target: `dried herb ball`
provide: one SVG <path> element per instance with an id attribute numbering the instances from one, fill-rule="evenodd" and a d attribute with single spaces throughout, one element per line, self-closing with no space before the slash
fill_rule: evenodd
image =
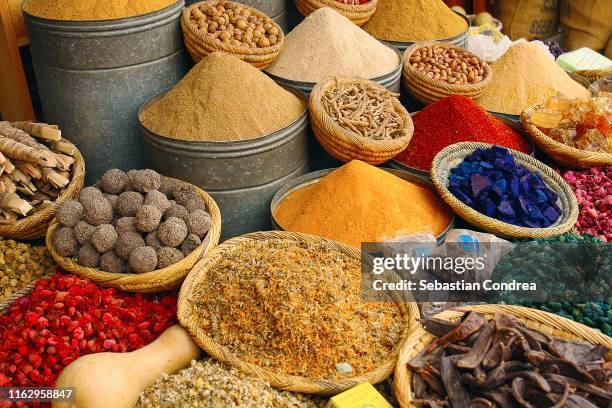
<path id="1" fill-rule="evenodd" d="M 54 231 L 52 239 L 53 245 L 57 253 L 61 256 L 66 257 L 70 257 L 76 254 L 78 247 L 78 243 L 76 239 L 74 229 L 67 227 L 61 227 Z"/>
<path id="2" fill-rule="evenodd" d="M 116 203 L 118 199 L 118 196 L 116 195 L 104 194 L 104 196 L 109 203 L 111 204 L 111 207 L 113 210 L 114 213 L 116 207 Z"/>
<path id="3" fill-rule="evenodd" d="M 152 190 L 159 190 L 161 183 L 161 177 L 158 173 L 153 170 L 149 169 L 145 169 L 143 170 L 130 170 L 128 173 L 129 180 L 133 186 L 135 190 L 142 193 L 146 193 Z"/>
<path id="4" fill-rule="evenodd" d="M 99 184 L 101 190 L 109 194 L 116 195 L 120 194 L 124 191 L 126 186 L 129 181 L 128 175 L 124 172 L 118 169 L 111 169 L 106 172 L 100 179 Z"/>
<path id="5" fill-rule="evenodd" d="M 196 249 L 201 243 L 202 242 L 198 236 L 194 234 L 189 234 L 182 244 L 180 248 L 183 254 L 186 256 L 188 255 Z"/>
<path id="6" fill-rule="evenodd" d="M 92 244 L 87 243 L 79 248 L 76 254 L 76 259 L 77 263 L 83 266 L 91 268 L 97 268 L 100 263 L 100 254 Z"/>
<path id="7" fill-rule="evenodd" d="M 124 217 L 134 217 L 139 209 L 143 204 L 144 198 L 140 193 L 133 191 L 128 191 L 120 194 L 116 204 L 116 211 L 119 216 Z"/>
<path id="8" fill-rule="evenodd" d="M 183 206 L 178 204 L 174 204 L 169 207 L 164 213 L 164 220 L 166 220 L 171 217 L 175 217 L 183 220 L 187 222 L 189 218 L 189 211 Z"/>
<path id="9" fill-rule="evenodd" d="M 157 233 L 158 238 L 161 243 L 166 246 L 175 247 L 179 246 L 184 240 L 188 236 L 188 231 L 187 224 L 182 220 L 175 217 L 171 217 L 162 223 L 159 227 Z"/>
<path id="10" fill-rule="evenodd" d="M 180 182 L 174 189 L 172 192 L 172 196 L 178 204 L 185 205 L 189 200 L 193 198 L 197 198 L 197 194 L 196 191 L 195 186 L 184 182 Z"/>
<path id="11" fill-rule="evenodd" d="M 92 245 L 94 246 L 99 253 L 106 253 L 114 248 L 118 238 L 118 235 L 114 228 L 111 224 L 104 224 L 97 227 L 93 233 L 90 240 Z"/>
<path id="12" fill-rule="evenodd" d="M 116 221 L 115 225 L 115 229 L 119 235 L 120 233 L 129 231 L 133 232 L 137 232 L 138 230 L 136 226 L 136 218 L 134 217 L 121 217 Z"/>
<path id="13" fill-rule="evenodd" d="M 83 220 L 94 226 L 111 223 L 113 219 L 113 210 L 109 201 L 100 193 L 100 195 L 87 198 L 83 204 Z"/>
<path id="14" fill-rule="evenodd" d="M 167 177 L 162 175 L 160 181 L 160 186 L 158 190 L 164 194 L 168 197 L 172 197 L 172 192 L 180 185 L 185 183 L 181 181 L 173 178 Z"/>
<path id="15" fill-rule="evenodd" d="M 57 210 L 55 215 L 58 221 L 61 225 L 69 227 L 74 228 L 77 224 L 82 218 L 83 214 L 83 205 L 79 202 L 75 200 L 67 200 L 61 204 Z"/>
<path id="16" fill-rule="evenodd" d="M 129 260 L 129 267 L 133 273 L 142 273 L 149 272 L 155 270 L 158 262 L 157 255 L 155 248 L 147 246 L 145 246 L 134 249 L 130 255 Z"/>
<path id="17" fill-rule="evenodd" d="M 154 206 L 158 208 L 162 214 L 171 206 L 171 204 L 166 195 L 159 191 L 155 190 L 151 190 L 146 194 L 144 202 L 145 205 L 150 205 Z"/>
<path id="18" fill-rule="evenodd" d="M 184 256 L 182 252 L 175 248 L 165 246 L 157 250 L 157 255 L 158 261 L 157 268 L 162 269 L 170 266 L 180 261 Z"/>
<path id="19" fill-rule="evenodd" d="M 157 230 L 155 230 L 146 235 L 145 240 L 146 245 L 158 249 L 162 247 L 162 245 L 159 241 L 157 233 Z"/>
<path id="20" fill-rule="evenodd" d="M 136 225 L 139 231 L 147 233 L 157 229 L 162 218 L 162 214 L 158 208 L 154 206 L 150 205 L 143 205 L 138 211 L 136 215 Z"/>
<path id="21" fill-rule="evenodd" d="M 189 217 L 187 223 L 189 233 L 197 235 L 201 240 L 212 226 L 212 219 L 209 213 L 201 209 L 197 209 L 189 214 Z"/>
<path id="22" fill-rule="evenodd" d="M 79 195 L 79 200 L 84 206 L 87 205 L 90 200 L 103 197 L 103 194 L 98 188 L 91 186 L 82 189 Z"/>
<path id="23" fill-rule="evenodd" d="M 139 247 L 146 246 L 145 241 L 139 233 L 131 231 L 126 231 L 119 234 L 114 250 L 117 255 L 121 258 L 125 260 L 129 260 L 130 255 L 133 250 Z"/>
<path id="24" fill-rule="evenodd" d="M 200 198 L 200 197 L 196 196 L 186 201 L 184 205 L 187 210 L 191 213 L 196 210 L 202 210 L 206 211 L 207 209 L 205 202 Z"/>
<path id="25" fill-rule="evenodd" d="M 96 228 L 96 227 L 84 221 L 79 221 L 74 228 L 76 240 L 82 245 L 89 243 L 92 235 Z"/>
<path id="26" fill-rule="evenodd" d="M 119 257 L 114 251 L 110 251 L 103 254 L 100 258 L 100 264 L 99 269 L 103 271 L 114 273 L 123 273 L 127 271 L 127 267 L 126 262 Z"/>

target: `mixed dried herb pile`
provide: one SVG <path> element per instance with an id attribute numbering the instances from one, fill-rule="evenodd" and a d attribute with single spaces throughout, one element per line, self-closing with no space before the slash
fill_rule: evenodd
<path id="1" fill-rule="evenodd" d="M 225 253 L 222 259 L 209 269 L 189 301 L 204 332 L 216 342 L 227 347 L 234 354 L 245 361 L 285 374 L 304 376 L 311 378 L 344 378 L 364 374 L 381 365 L 391 354 L 400 341 L 405 326 L 397 304 L 384 302 L 368 303 L 360 300 L 360 262 L 329 246 L 320 244 L 306 244 L 284 240 L 251 241 Z"/>
<path id="2" fill-rule="evenodd" d="M 407 364 L 414 373 L 412 377 L 413 404 L 418 406 L 463 408 L 468 407 L 550 407 L 589 408 L 610 406 L 612 395 L 608 381 L 612 373 L 612 367 L 603 359 L 609 348 L 562 339 L 528 328 L 512 315 L 497 312 L 492 320 L 488 322 L 482 314 L 473 312 L 466 315 L 460 324 L 443 321 L 430 321 L 428 330 L 439 337 Z"/>
<path id="3" fill-rule="evenodd" d="M 397 111 L 398 107 L 394 102 L 399 95 L 391 92 L 385 88 L 376 84 L 359 82 L 349 83 L 337 81 L 335 85 L 327 89 L 322 98 L 322 105 L 327 114 L 337 123 L 344 128 L 360 136 L 375 140 L 391 140 L 408 136 L 405 120 Z"/>

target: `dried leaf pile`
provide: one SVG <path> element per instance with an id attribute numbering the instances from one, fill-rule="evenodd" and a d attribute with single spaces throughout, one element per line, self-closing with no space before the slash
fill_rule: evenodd
<path id="1" fill-rule="evenodd" d="M 554 337 L 526 327 L 517 319 L 506 313 L 496 313 L 493 320 L 487 321 L 482 314 L 473 312 L 465 316 L 460 324 L 433 319 L 426 323 L 428 330 L 439 337 L 427 348 L 408 363 L 408 368 L 414 371 L 412 378 L 413 405 L 427 407 L 477 408 L 484 407 L 523 408 L 546 407 L 586 408 L 609 407 L 612 402 L 612 389 L 609 381 L 612 376 L 612 365 L 604 359 L 609 350 L 602 345 L 595 346 Z"/>
<path id="2" fill-rule="evenodd" d="M 142 392 L 135 408 L 165 408 L 186 407 L 215 408 L 219 407 L 234 408 L 257 408 L 261 407 L 270 408 L 292 407 L 297 408 L 315 408 L 323 406 L 323 400 L 299 394 L 273 389 L 266 381 L 246 376 L 235 369 L 213 359 L 207 359 L 200 361 L 192 361 L 191 367 L 184 369 L 173 375 L 165 375 Z"/>
<path id="3" fill-rule="evenodd" d="M 72 144 L 61 137 L 61 131 L 54 125 L 30 122 L 14 122 L 0 121 L 0 224 L 11 224 L 24 217 L 45 207 L 58 198 L 64 188 L 69 184 L 71 167 L 74 162 L 73 156 L 76 150 Z"/>
<path id="4" fill-rule="evenodd" d="M 202 330 L 216 342 L 225 346 L 238 357 L 253 364 L 285 374 L 317 378 L 349 378 L 366 373 L 381 365 L 399 343 L 405 325 L 397 304 L 362 302 L 360 298 L 360 262 L 329 246 L 321 244 L 307 244 L 282 240 L 250 241 L 228 252 L 209 270 L 190 299 L 191 306 L 198 315 Z"/>
<path id="5" fill-rule="evenodd" d="M 360 136 L 374 140 L 390 140 L 397 139 L 407 136 L 407 130 L 402 116 L 397 112 L 394 102 L 399 94 L 393 93 L 381 86 L 374 86 L 359 82 L 354 83 L 338 83 L 326 90 L 322 97 L 322 105 L 327 114 L 342 127 Z"/>

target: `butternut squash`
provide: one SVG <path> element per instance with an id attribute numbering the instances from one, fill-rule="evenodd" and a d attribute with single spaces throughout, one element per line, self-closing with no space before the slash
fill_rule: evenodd
<path id="1" fill-rule="evenodd" d="M 183 368 L 187 367 L 193 359 L 197 359 L 200 354 L 200 350 L 185 329 L 178 325 L 174 325 L 166 330 L 158 339 L 141 349 L 128 353 L 102 353 L 87 355 L 79 358 L 65 368 L 57 379 L 56 387 L 74 387 L 76 398 L 72 403 L 63 402 L 51 404 L 53 408 L 132 408 L 136 402 L 140 393 L 164 373 L 172 374 Z"/>

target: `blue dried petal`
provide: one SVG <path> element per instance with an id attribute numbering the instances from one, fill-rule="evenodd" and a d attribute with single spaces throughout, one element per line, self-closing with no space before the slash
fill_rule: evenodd
<path id="1" fill-rule="evenodd" d="M 491 184 L 491 180 L 487 177 L 477 173 L 472 175 L 470 180 L 471 184 L 471 188 L 473 197 L 479 197 L 482 192 L 490 188 Z"/>
<path id="2" fill-rule="evenodd" d="M 536 190 L 537 199 L 538 203 L 544 203 L 548 201 L 548 198 L 546 194 L 541 190 Z"/>
<path id="3" fill-rule="evenodd" d="M 524 220 L 523 219 L 524 224 L 529 227 L 535 228 L 539 228 L 543 226 L 544 226 L 541 219 L 536 220 L 532 220 L 528 218 Z"/>
<path id="4" fill-rule="evenodd" d="M 520 191 L 519 185 L 519 181 L 518 177 L 513 175 L 511 179 L 511 181 L 510 186 L 512 195 L 517 196 L 518 196 Z"/>
<path id="5" fill-rule="evenodd" d="M 532 208 L 529 214 L 529 216 L 528 218 L 532 220 L 539 220 L 543 218 L 542 212 L 541 212 L 539 208 L 535 206 L 532 206 Z"/>
<path id="6" fill-rule="evenodd" d="M 505 200 L 501 201 L 497 208 L 500 213 L 508 217 L 515 217 L 515 212 L 509 200 Z"/>
<path id="7" fill-rule="evenodd" d="M 559 211 L 552 206 L 550 206 L 545 210 L 544 210 L 542 214 L 546 219 L 552 223 L 556 222 L 559 218 L 561 214 L 560 213 Z"/>

